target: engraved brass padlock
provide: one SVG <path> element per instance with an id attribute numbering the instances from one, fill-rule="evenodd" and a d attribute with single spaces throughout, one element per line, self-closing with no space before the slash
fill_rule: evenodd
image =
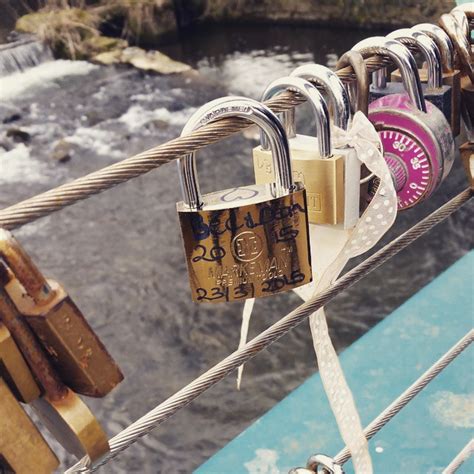
<path id="1" fill-rule="evenodd" d="M 108 452 L 109 447 L 107 438 L 99 423 L 90 410 L 75 393 L 63 384 L 42 349 L 30 328 L 18 312 L 8 295 L 4 290 L 4 284 L 9 275 L 9 271 L 0 260 L 0 321 L 7 327 L 26 360 L 33 374 L 44 392 L 44 397 L 32 401 L 31 405 L 63 447 L 78 458 L 88 455 L 92 460 L 96 460 Z"/>
<path id="2" fill-rule="evenodd" d="M 58 460 L 34 424 L 25 412 L 5 381 L 0 376 L 0 472 L 19 474 L 51 474 L 60 465 Z"/>
<path id="3" fill-rule="evenodd" d="M 227 117 L 242 117 L 258 125 L 267 135 L 277 171 L 276 183 L 240 187 L 201 196 L 197 182 L 194 153 L 181 158 L 178 163 L 184 201 L 177 204 L 189 274 L 193 300 L 197 302 L 226 302 L 266 296 L 293 289 L 310 282 L 312 278 L 309 247 L 306 195 L 302 183 L 293 183 L 288 144 L 282 125 L 272 111 L 257 101 L 240 97 L 226 97 L 212 102 L 200 108 L 191 118 L 181 134 L 186 135 L 210 122 Z"/>
<path id="4" fill-rule="evenodd" d="M 0 257 L 11 270 L 14 276 L 4 287 L 18 310 L 24 317 L 46 349 L 65 384 L 72 388 L 75 392 L 94 397 L 104 397 L 124 378 L 119 368 L 77 307 L 61 286 L 53 280 L 46 280 L 10 232 L 0 229 Z"/>
<path id="5" fill-rule="evenodd" d="M 19 401 L 25 403 L 29 403 L 38 398 L 41 393 L 39 388 L 24 358 L 16 344 L 11 334 L 5 325 L 0 322 L 0 377 L 8 384 L 10 389 Z"/>

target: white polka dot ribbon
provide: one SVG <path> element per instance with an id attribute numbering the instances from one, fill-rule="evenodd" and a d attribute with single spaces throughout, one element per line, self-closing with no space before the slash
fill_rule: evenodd
<path id="1" fill-rule="evenodd" d="M 324 290 L 336 280 L 350 258 L 357 256 L 371 249 L 389 229 L 395 220 L 397 209 L 397 197 L 389 170 L 381 152 L 382 146 L 374 126 L 360 111 L 354 115 L 349 131 L 334 128 L 332 136 L 332 148 L 341 148 L 348 146 L 354 148 L 360 161 L 379 179 L 380 183 L 373 198 L 354 228 L 347 231 L 335 226 L 310 225 L 311 250 L 313 267 L 313 283 L 293 290 L 305 301 Z M 321 378 L 342 437 L 351 453 L 354 467 L 356 473 L 372 474 L 372 465 L 367 443 L 356 406 L 329 335 L 324 309 L 322 308 L 310 316 L 310 326 Z M 239 347 L 243 346 L 247 340 L 248 328 L 253 307 L 254 300 L 247 300 L 244 307 L 240 342 Z M 237 384 L 239 388 L 241 381 L 243 366 L 238 371 Z"/>
<path id="2" fill-rule="evenodd" d="M 397 196 L 389 170 L 381 152 L 382 147 L 376 129 L 361 112 L 357 112 L 354 117 L 351 128 L 347 131 L 336 129 L 333 135 L 334 147 L 349 145 L 355 149 L 359 159 L 380 181 L 377 191 L 367 208 L 353 229 L 348 232 L 347 239 L 341 250 L 317 281 L 313 296 L 324 290 L 336 280 L 349 259 L 368 251 L 381 239 L 394 222 L 397 210 Z M 355 403 L 338 358 L 330 338 L 324 309 L 322 308 L 310 316 L 310 326 L 321 378 L 342 437 L 351 454 L 355 473 L 371 474 L 373 470 L 367 442 Z"/>

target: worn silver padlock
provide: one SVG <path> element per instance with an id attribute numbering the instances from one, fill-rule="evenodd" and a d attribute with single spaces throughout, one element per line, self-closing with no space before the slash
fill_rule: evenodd
<path id="1" fill-rule="evenodd" d="M 194 114 L 183 129 L 182 135 L 186 135 L 211 122 L 228 117 L 241 117 L 257 124 L 265 133 L 271 149 L 277 176 L 274 183 L 245 186 L 202 195 L 199 190 L 196 173 L 195 154 L 189 154 L 178 160 L 178 166 L 184 200 L 177 204 L 189 274 L 193 300 L 197 302 L 224 302 L 271 295 L 298 287 L 310 282 L 312 278 L 309 243 L 306 195 L 303 184 L 293 182 L 288 142 L 282 125 L 274 113 L 259 102 L 241 97 L 225 97 L 205 105 Z"/>
<path id="2" fill-rule="evenodd" d="M 450 117 L 451 128 L 455 137 L 459 135 L 460 131 L 461 89 L 461 74 L 459 69 L 455 68 L 454 63 L 454 47 L 452 41 L 443 29 L 436 25 L 428 23 L 424 23 L 413 26 L 412 31 L 420 31 L 426 34 L 435 41 L 441 55 L 442 69 L 442 80 L 443 84 L 451 87 L 451 119 Z M 428 79 L 428 72 L 425 67 L 419 71 L 421 81 L 425 83 Z M 395 73 L 391 75 L 394 80 L 398 80 L 398 76 Z"/>
<path id="3" fill-rule="evenodd" d="M 283 119 L 289 140 L 294 180 L 303 182 L 307 193 L 309 222 L 313 224 L 341 224 L 346 228 L 353 227 L 359 216 L 357 203 L 359 187 L 358 185 L 346 191 L 345 180 L 345 173 L 348 169 L 345 160 L 348 154 L 346 149 L 342 150 L 332 150 L 330 132 L 330 119 L 325 100 L 315 86 L 304 79 L 296 77 L 283 77 L 272 82 L 266 89 L 261 100 L 265 101 L 287 90 L 295 91 L 304 96 L 312 107 L 316 125 L 316 137 L 296 134 L 293 109 L 286 117 L 286 111 Z M 254 149 L 254 170 L 257 184 L 274 181 L 274 171 L 271 161 L 270 151 L 262 135 L 262 145 Z M 360 164 L 356 169 L 360 174 Z"/>
<path id="4" fill-rule="evenodd" d="M 427 64 L 427 82 L 422 84 L 422 90 L 425 98 L 442 111 L 448 121 L 451 122 L 452 110 L 452 87 L 443 84 L 442 69 L 442 62 L 441 53 L 435 41 L 423 32 L 406 28 L 406 29 L 395 30 L 386 37 L 398 40 L 403 44 L 417 48 L 422 54 Z M 391 76 L 391 81 L 397 80 L 401 81 L 401 77 L 400 73 L 397 69 Z M 400 83 L 400 93 L 403 88 Z"/>

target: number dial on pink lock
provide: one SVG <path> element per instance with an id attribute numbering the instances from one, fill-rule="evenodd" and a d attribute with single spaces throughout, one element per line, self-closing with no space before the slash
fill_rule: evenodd
<path id="1" fill-rule="evenodd" d="M 384 157 L 388 165 L 397 193 L 399 210 L 411 207 L 424 198 L 433 186 L 433 172 L 426 152 L 419 142 L 409 135 L 396 130 L 386 129 L 379 132 L 384 151 Z"/>

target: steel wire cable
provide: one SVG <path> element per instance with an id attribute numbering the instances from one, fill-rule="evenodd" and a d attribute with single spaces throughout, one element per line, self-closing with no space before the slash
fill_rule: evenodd
<path id="1" fill-rule="evenodd" d="M 370 423 L 363 431 L 368 441 L 397 414 L 444 369 L 461 353 L 474 341 L 474 330 L 471 330 L 453 346 L 425 372 L 407 389 Z M 351 455 L 348 449 L 344 448 L 335 456 L 334 461 L 341 465 L 348 461 Z M 451 472 L 455 472 L 446 470 L 442 473 Z M 463 459 L 459 465 L 465 460 Z"/>
<path id="2" fill-rule="evenodd" d="M 60 186 L 8 207 L 0 211 L 0 227 L 11 230 L 45 216 L 139 176 L 144 174 L 185 154 L 196 151 L 244 129 L 253 124 L 247 120 L 235 117 L 222 119 L 207 125 L 184 137 L 179 137 L 160 145 Z M 264 103 L 275 112 L 280 112 L 288 110 L 306 101 L 301 95 L 288 91 Z M 365 59 L 369 73 L 391 64 L 390 59 L 379 56 L 375 56 Z M 352 67 L 348 66 L 336 72 L 347 83 L 355 80 Z"/>
<path id="3" fill-rule="evenodd" d="M 464 462 L 470 458 L 474 451 L 474 439 L 471 439 L 466 445 L 455 457 L 450 463 L 442 472 L 442 474 L 454 474 Z"/>
<path id="4" fill-rule="evenodd" d="M 301 305 L 261 333 L 240 349 L 235 351 L 189 384 L 174 394 L 110 440 L 110 453 L 94 466 L 89 466 L 90 462 L 87 457 L 69 469 L 66 473 L 81 472 L 93 472 L 108 462 L 195 399 L 230 373 L 288 332 L 337 295 L 367 275 L 458 209 L 472 197 L 472 191 L 468 188 L 412 227 L 337 280 L 332 286 Z"/>

